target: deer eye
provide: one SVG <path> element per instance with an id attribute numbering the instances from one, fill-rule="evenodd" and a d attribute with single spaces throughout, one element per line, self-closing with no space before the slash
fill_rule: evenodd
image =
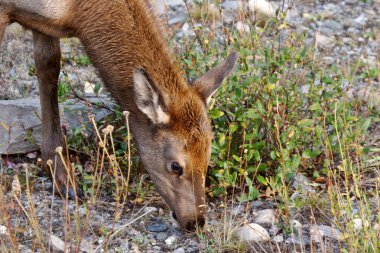
<path id="1" fill-rule="evenodd" d="M 173 172 L 181 176 L 183 173 L 183 169 L 181 165 L 177 162 L 176 161 L 172 161 L 171 164 L 171 168 L 172 172 Z"/>

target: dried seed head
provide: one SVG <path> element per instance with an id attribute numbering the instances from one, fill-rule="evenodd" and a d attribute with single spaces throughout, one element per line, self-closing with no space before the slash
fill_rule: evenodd
<path id="1" fill-rule="evenodd" d="M 130 113 L 129 111 L 123 111 L 123 115 L 126 117 L 128 117 Z"/>
<path id="2" fill-rule="evenodd" d="M 16 196 L 20 195 L 21 191 L 21 185 L 17 175 L 15 175 L 12 182 L 12 193 L 15 197 Z"/>
<path id="3" fill-rule="evenodd" d="M 103 141 L 101 141 L 98 143 L 99 147 L 104 148 L 105 146 Z"/>
<path id="4" fill-rule="evenodd" d="M 47 160 L 46 164 L 51 167 L 53 165 L 53 161 L 50 159 L 48 160 Z"/>
<path id="5" fill-rule="evenodd" d="M 107 125 L 106 130 L 107 128 L 109 132 L 112 133 L 114 129 L 114 126 L 110 125 Z"/>
<path id="6" fill-rule="evenodd" d="M 62 153 L 63 151 L 63 147 L 62 146 L 58 146 L 55 150 L 56 153 Z"/>
<path id="7" fill-rule="evenodd" d="M 101 132 L 105 135 L 109 134 L 109 130 L 106 128 L 102 129 Z"/>
<path id="8" fill-rule="evenodd" d="M 109 158 L 111 161 L 116 161 L 116 156 L 114 155 L 110 155 Z"/>
<path id="9" fill-rule="evenodd" d="M 88 117 L 90 121 L 93 121 L 95 119 L 95 115 L 93 114 L 89 114 Z"/>

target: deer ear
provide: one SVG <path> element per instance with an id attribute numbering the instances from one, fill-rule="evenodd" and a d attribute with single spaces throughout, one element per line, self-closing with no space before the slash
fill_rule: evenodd
<path id="1" fill-rule="evenodd" d="M 213 94 L 220 86 L 224 80 L 232 71 L 236 61 L 239 55 L 237 52 L 232 52 L 227 59 L 214 68 L 210 70 L 202 76 L 192 82 L 191 86 L 201 95 L 205 102 L 208 102 L 209 99 Z"/>
<path id="2" fill-rule="evenodd" d="M 164 111 L 165 105 L 161 96 L 157 88 L 155 87 L 153 82 L 147 73 L 142 69 L 136 69 L 133 74 L 134 90 L 135 101 L 138 108 L 156 125 L 161 124 L 165 124 L 169 122 L 169 115 Z"/>

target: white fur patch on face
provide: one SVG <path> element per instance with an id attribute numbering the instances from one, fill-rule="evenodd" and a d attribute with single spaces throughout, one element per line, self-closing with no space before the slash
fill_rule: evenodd
<path id="1" fill-rule="evenodd" d="M 164 112 L 159 100 L 159 96 L 158 92 L 154 90 L 144 74 L 141 70 L 135 70 L 133 75 L 134 83 L 135 100 L 138 107 L 154 124 L 164 124 L 169 122 L 170 118 L 168 114 Z"/>

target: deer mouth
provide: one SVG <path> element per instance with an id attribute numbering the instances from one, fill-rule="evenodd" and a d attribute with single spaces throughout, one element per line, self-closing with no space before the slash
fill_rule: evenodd
<path id="1" fill-rule="evenodd" d="M 176 222 L 177 220 L 178 222 L 177 217 L 174 211 L 171 211 L 171 214 L 172 218 L 176 220 Z"/>

